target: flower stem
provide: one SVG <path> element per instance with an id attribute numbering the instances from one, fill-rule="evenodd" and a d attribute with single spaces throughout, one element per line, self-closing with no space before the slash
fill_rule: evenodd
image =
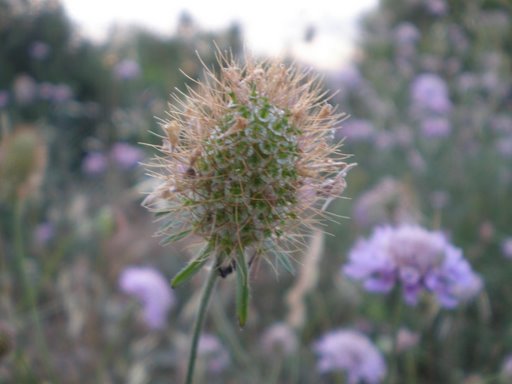
<path id="1" fill-rule="evenodd" d="M 23 200 L 18 199 L 15 206 L 14 221 L 15 253 L 15 260 L 23 289 L 23 302 L 29 306 L 30 316 L 34 327 L 35 333 L 36 344 L 38 347 L 41 358 L 48 375 L 52 376 L 52 370 L 48 358 L 49 358 L 49 354 L 42 324 L 37 305 L 36 295 L 33 288 L 32 283 L 27 275 L 25 267 L 25 254 L 23 234 L 23 224 L 22 220 L 23 216 Z"/>
<path id="2" fill-rule="evenodd" d="M 218 276 L 218 272 L 215 266 L 217 264 L 214 264 L 209 272 L 208 279 L 204 287 L 201 299 L 195 324 L 194 325 L 192 341 L 188 364 L 187 374 L 185 384 L 192 384 L 193 377 L 197 355 L 197 352 L 200 334 L 203 326 L 206 310 Z"/>

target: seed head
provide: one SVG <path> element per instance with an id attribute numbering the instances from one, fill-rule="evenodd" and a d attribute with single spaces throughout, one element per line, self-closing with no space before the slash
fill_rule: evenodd
<path id="1" fill-rule="evenodd" d="M 221 256 L 218 268 L 235 268 L 235 253 L 239 250 L 254 249 L 257 255 L 263 255 L 269 246 L 288 244 L 318 220 L 324 203 L 339 195 L 344 190 L 346 172 L 351 166 L 344 161 L 347 156 L 339 152 L 339 144 L 330 143 L 332 133 L 344 116 L 335 112 L 325 101 L 325 94 L 320 91 L 318 81 L 306 72 L 274 62 L 256 63 L 248 57 L 243 65 L 236 62 L 231 56 L 219 54 L 218 58 L 221 69 L 219 75 L 206 68 L 204 80 L 197 83 L 195 88 L 180 96 L 175 95 L 166 120 L 162 122 L 164 132 L 162 145 L 156 146 L 160 153 L 148 166 L 151 175 L 159 179 L 161 183 L 146 199 L 144 204 L 163 218 L 161 234 L 171 241 L 193 234 L 203 237 L 210 252 Z"/>

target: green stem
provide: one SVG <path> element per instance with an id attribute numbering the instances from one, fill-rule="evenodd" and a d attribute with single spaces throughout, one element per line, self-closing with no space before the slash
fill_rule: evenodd
<path id="1" fill-rule="evenodd" d="M 206 310 L 218 276 L 218 272 L 215 266 L 217 264 L 213 264 L 208 276 L 208 279 L 204 287 L 201 299 L 195 324 L 194 325 L 192 342 L 188 364 L 187 374 L 185 384 L 192 384 L 195 365 L 200 334 L 203 326 Z"/>
<path id="2" fill-rule="evenodd" d="M 398 345 L 397 341 L 399 330 L 401 318 L 402 306 L 402 298 L 400 293 L 398 289 L 393 292 L 391 299 L 392 301 L 392 329 L 392 350 L 390 362 L 390 383 L 394 383 L 397 381 L 399 368 L 399 360 Z"/>
<path id="3" fill-rule="evenodd" d="M 23 202 L 20 198 L 16 203 L 14 218 L 15 254 L 15 259 L 23 288 L 23 302 L 28 303 L 31 319 L 35 327 L 36 337 L 36 341 L 40 355 L 44 363 L 48 375 L 51 375 L 52 369 L 51 371 L 49 360 L 49 354 L 45 337 L 37 307 L 37 299 L 30 280 L 26 274 L 25 265 L 25 254 L 23 238 L 22 222 L 23 214 Z"/>

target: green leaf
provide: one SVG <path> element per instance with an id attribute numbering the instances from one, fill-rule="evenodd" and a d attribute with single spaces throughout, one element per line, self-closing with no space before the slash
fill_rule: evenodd
<path id="1" fill-rule="evenodd" d="M 189 235 L 189 234 L 193 231 L 189 229 L 178 233 L 167 236 L 159 243 L 163 246 L 164 246 L 182 239 Z"/>
<path id="2" fill-rule="evenodd" d="M 179 272 L 175 275 L 171 282 L 172 288 L 175 288 L 182 283 L 188 280 L 200 270 L 209 259 L 209 255 L 210 247 L 206 246 L 200 253 L 197 257 L 190 262 Z"/>
<path id="3" fill-rule="evenodd" d="M 243 327 L 247 320 L 248 315 L 249 293 L 249 273 L 247 261 L 242 249 L 237 249 L 236 253 L 237 269 L 237 274 L 236 307 L 237 315 L 240 326 Z"/>

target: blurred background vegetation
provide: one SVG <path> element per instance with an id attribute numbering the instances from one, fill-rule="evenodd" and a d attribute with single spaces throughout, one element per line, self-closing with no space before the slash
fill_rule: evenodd
<path id="1" fill-rule="evenodd" d="M 343 383 L 344 375 L 319 375 L 312 345 L 323 333 L 339 328 L 354 328 L 368 335 L 399 372 L 392 383 L 512 383 L 512 306 L 512 4 L 507 0 L 384 0 L 362 19 L 354 59 L 343 67 L 324 74 L 324 85 L 337 94 L 329 102 L 352 115 L 335 134 L 359 165 L 348 177 L 348 199 L 339 200 L 330 209 L 347 218 L 325 229 L 336 236 L 313 236 L 311 246 L 299 259 L 294 276 L 283 270 L 277 275 L 265 264 L 253 270 L 252 318 L 244 331 L 237 328 L 233 313 L 233 283 L 229 278 L 220 283 L 205 330 L 214 340 L 202 355 L 198 383 Z M 0 0 L 0 383 L 157 383 L 182 382 L 186 362 L 189 330 L 202 277 L 178 291 L 165 330 L 150 330 L 141 319 L 138 304 L 120 291 L 117 281 L 122 270 L 131 265 L 149 265 L 170 278 L 196 250 L 186 241 L 162 248 L 152 236 L 156 229 L 152 216 L 140 207 L 143 192 L 152 187 L 138 163 L 152 155 L 152 149 L 138 144 L 157 142 L 158 117 L 164 118 L 170 92 L 194 85 L 190 79 L 201 79 L 202 67 L 198 54 L 207 66 L 215 66 L 215 44 L 242 57 L 242 28 L 236 24 L 214 32 L 204 32 L 187 13 L 180 14 L 177 31 L 166 37 L 137 27 L 114 29 L 104 43 L 93 43 L 76 31 L 58 1 Z M 407 222 L 445 231 L 483 279 L 482 293 L 453 311 L 442 310 L 427 296 L 418 307 L 403 307 L 399 318 L 390 298 L 366 294 L 339 272 L 351 247 L 377 225 Z M 391 351 L 397 328 L 406 329 L 418 338 L 397 355 Z M 288 332 L 268 332 L 277 324 L 284 325 Z M 314 40 L 314 27 L 304 38 Z"/>

